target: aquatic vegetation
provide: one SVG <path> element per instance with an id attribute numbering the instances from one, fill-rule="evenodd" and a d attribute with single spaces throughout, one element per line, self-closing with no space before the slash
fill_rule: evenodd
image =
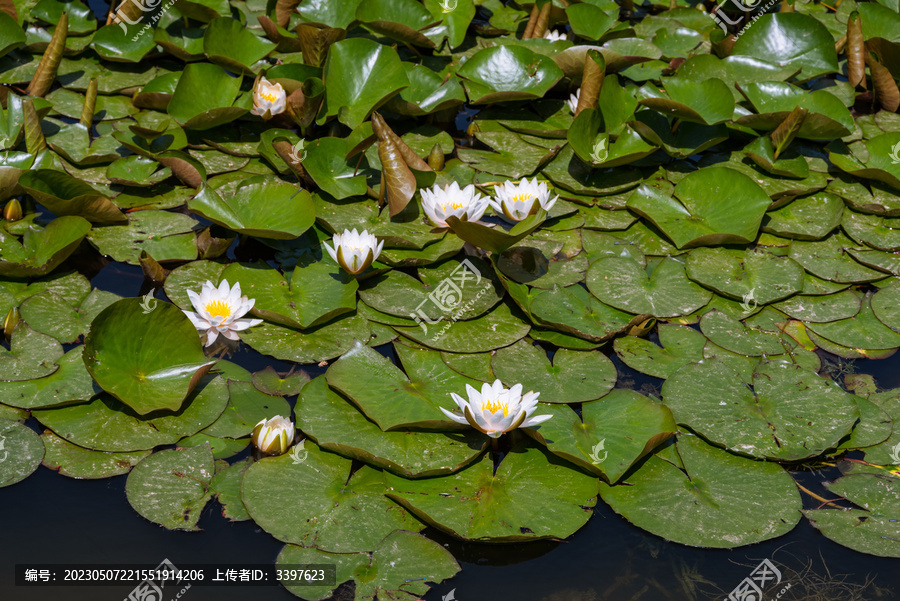
<path id="1" fill-rule="evenodd" d="M 335 586 L 285 586 L 303 599 L 325 599 L 350 582 L 358 599 L 419 597 L 461 569 L 450 553 L 422 531 L 486 543 L 564 540 L 586 524 L 598 503 L 668 542 L 727 549 L 780 537 L 802 524 L 861 554 L 900 557 L 897 503 L 900 454 L 900 389 L 881 390 L 856 359 L 888 359 L 900 349 L 900 19 L 895 2 L 787 3 L 770 15 L 762 3 L 498 2 L 491 0 L 358 0 L 243 2 L 181 0 L 146 13 L 136 2 L 114 3 L 107 24 L 80 0 L 43 0 L 25 10 L 19 1 L 0 4 L 0 308 L 5 339 L 0 358 L 0 486 L 15 485 L 43 465 L 75 479 L 126 476 L 126 498 L 144 518 L 172 529 L 194 529 L 205 506 L 215 499 L 230 520 L 250 520 L 285 545 L 277 564 L 335 563 Z M 836 497 L 825 503 L 790 475 L 847 457 L 853 467 L 824 486 Z M 686 564 L 676 571 L 686 593 L 699 597 L 704 576 Z"/>

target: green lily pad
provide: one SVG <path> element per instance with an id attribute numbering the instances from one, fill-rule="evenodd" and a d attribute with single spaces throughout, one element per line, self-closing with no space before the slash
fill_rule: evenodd
<path id="1" fill-rule="evenodd" d="M 452 76 L 445 82 L 442 76 L 422 64 L 412 64 L 404 62 L 403 65 L 410 82 L 410 86 L 402 91 L 388 102 L 386 108 L 394 112 L 405 115 L 419 116 L 447 109 L 464 103 L 466 98 L 463 88 L 456 77 Z M 474 15 L 474 5 L 470 5 Z"/>
<path id="2" fill-rule="evenodd" d="M 84 362 L 91 375 L 103 389 L 112 394 L 140 414 L 147 414 L 160 409 L 178 410 L 199 380 L 215 362 L 207 359 L 203 352 L 197 330 L 183 312 L 172 304 L 162 303 L 148 314 L 139 298 L 126 298 L 111 304 L 96 317 L 85 340 Z"/>
<path id="3" fill-rule="evenodd" d="M 252 382 L 255 388 L 261 392 L 271 395 L 288 396 L 293 396 L 299 394 L 305 385 L 310 380 L 309 375 L 302 371 L 298 371 L 284 375 L 277 373 L 270 364 L 263 370 L 254 373 L 252 377 Z"/>
<path id="4" fill-rule="evenodd" d="M 130 32 L 116 24 L 101 26 L 94 34 L 90 45 L 99 56 L 108 61 L 124 63 L 139 63 L 149 53 L 155 49 L 156 43 L 151 35 L 134 35 L 139 29 L 135 27 Z"/>
<path id="5" fill-rule="evenodd" d="M 850 318 L 858 314 L 861 307 L 861 299 L 859 295 L 849 290 L 826 295 L 798 295 L 776 304 L 772 307 L 791 317 L 806 322 L 830 322 Z"/>
<path id="6" fill-rule="evenodd" d="M 59 368 L 50 375 L 14 382 L 0 381 L 0 391 L 4 404 L 25 409 L 33 409 L 66 405 L 88 400 L 98 391 L 85 367 L 82 358 L 83 346 L 78 346 L 56 360 Z"/>
<path id="7" fill-rule="evenodd" d="M 228 380 L 229 399 L 225 409 L 215 422 L 202 430 L 201 434 L 217 438 L 239 439 L 250 435 L 257 424 L 263 419 L 267 420 L 278 415 L 285 416 L 290 416 L 290 406 L 282 397 L 267 395 L 257 390 L 250 382 Z"/>
<path id="8" fill-rule="evenodd" d="M 241 78 L 232 76 L 219 66 L 206 63 L 190 63 L 185 68 L 178 82 L 167 108 L 168 113 L 183 127 L 189 129 L 206 130 L 230 122 L 249 112 L 249 106 L 236 105 L 235 101 L 240 90 Z"/>
<path id="9" fill-rule="evenodd" d="M 112 293 L 95 289 L 80 302 L 79 306 L 73 306 L 63 298 L 52 292 L 46 292 L 30 297 L 20 305 L 20 315 L 34 330 L 53 337 L 63 343 L 73 343 L 88 332 L 91 322 L 101 311 L 121 297 Z"/>
<path id="10" fill-rule="evenodd" d="M 720 248 L 697 248 L 689 254 L 686 263 L 686 273 L 689 278 L 729 298 L 742 300 L 752 297 L 757 303 L 765 305 L 800 292 L 803 287 L 804 270 L 801 266 L 787 256 L 779 255 L 760 248 L 742 251 Z"/>
<path id="11" fill-rule="evenodd" d="M 900 526 L 894 517 L 900 509 L 900 479 L 886 475 L 859 473 L 846 475 L 833 482 L 824 484 L 829 491 L 842 496 L 863 509 L 848 509 L 844 510 L 822 509 L 805 510 L 804 514 L 823 535 L 837 543 L 863 553 L 885 557 L 900 557 Z"/>
<path id="12" fill-rule="evenodd" d="M 839 231 L 820 241 L 810 242 L 797 240 L 791 243 L 789 256 L 803 267 L 806 271 L 826 280 L 842 283 L 861 283 L 873 281 L 885 277 L 883 272 L 871 269 L 858 262 L 848 253 L 849 249 L 857 247 L 854 243 Z"/>
<path id="13" fill-rule="evenodd" d="M 530 329 L 530 325 L 515 316 L 506 304 L 502 303 L 485 314 L 472 320 L 450 322 L 428 328 L 423 323 L 418 327 L 393 327 L 398 333 L 418 343 L 433 349 L 451 352 L 473 353 L 484 352 L 507 346 L 524 337 Z"/>
<path id="14" fill-rule="evenodd" d="M 893 421 L 890 415 L 876 404 L 862 396 L 857 395 L 854 397 L 860 412 L 860 419 L 848 437 L 839 445 L 839 449 L 865 449 L 868 454 L 868 449 L 886 442 L 893 433 Z"/>
<path id="15" fill-rule="evenodd" d="M 301 584 L 281 583 L 291 592 L 302 599 L 317 600 L 331 598 L 336 587 L 351 581 L 355 584 L 354 593 L 356 601 L 373 601 L 377 599 L 410 599 L 424 595 L 431 589 L 427 582 L 439 583 L 451 577 L 460 571 L 459 565 L 450 553 L 439 544 L 424 536 L 407 531 L 395 531 L 386 536 L 371 553 L 329 553 L 316 548 L 286 545 L 278 555 L 276 566 L 287 569 L 302 565 L 334 565 L 336 574 L 335 585 L 311 586 L 307 583 Z"/>
<path id="16" fill-rule="evenodd" d="M 727 168 L 711 167 L 690 173 L 675 186 L 674 195 L 643 185 L 628 199 L 628 208 L 648 218 L 670 238 L 678 248 L 733 243 L 748 243 L 755 239 L 763 216 L 771 202 L 768 196 L 750 177 Z"/>
<path id="17" fill-rule="evenodd" d="M 0 380 L 7 382 L 21 382 L 49 376 L 59 369 L 57 362 L 63 355 L 63 348 L 56 340 L 49 336 L 33 331 L 27 324 L 21 323 L 11 332 L 10 350 L 0 349 Z"/>
<path id="18" fill-rule="evenodd" d="M 473 104 L 485 104 L 503 101 L 518 100 L 530 100 L 541 97 L 563 77 L 563 71 L 548 57 L 537 54 L 524 46 L 500 45 L 479 50 L 457 70 L 458 77 L 463 78 L 468 96 Z"/>
<path id="19" fill-rule="evenodd" d="M 205 185 L 196 197 L 187 204 L 191 210 L 217 224 L 246 235 L 277 239 L 292 239 L 298 237 L 314 223 L 315 215 L 313 202 L 308 192 L 288 183 L 253 183 L 249 181 L 238 186 L 231 196 L 222 194 Z"/>
<path id="20" fill-rule="evenodd" d="M 23 480 L 33 473 L 40 465 L 45 453 L 45 449 L 40 437 L 31 429 L 15 421 L 0 418 L 0 441 L 4 442 L 2 453 L 4 460 L 0 462 L 0 487 L 9 486 Z"/>
<path id="21" fill-rule="evenodd" d="M 619 337 L 614 342 L 614 349 L 621 360 L 631 368 L 657 378 L 666 379 L 683 366 L 703 359 L 703 349 L 707 341 L 704 335 L 689 327 L 662 323 L 658 328 L 660 346 L 644 339 L 633 336 Z"/>
<path id="22" fill-rule="evenodd" d="M 604 396 L 614 387 L 616 379 L 616 368 L 602 352 L 559 350 L 554 354 L 552 364 L 542 348 L 521 340 L 512 345 L 498 350 L 491 360 L 492 371 L 508 387 L 521 382 L 524 391 L 535 391 L 541 394 L 540 401 L 546 403 L 572 403 L 590 401 Z"/>
<path id="23" fill-rule="evenodd" d="M 234 73 L 242 73 L 253 76 L 254 72 L 253 65 L 267 56 L 275 49 L 276 44 L 254 34 L 239 21 L 234 20 L 230 15 L 212 19 L 207 25 L 203 38 L 203 50 L 212 63 L 217 64 Z"/>
<path id="24" fill-rule="evenodd" d="M 868 140 L 851 143 L 849 148 L 840 141 L 833 142 L 826 147 L 829 160 L 840 169 L 861 178 L 876 180 L 896 189 L 900 189 L 900 163 L 895 163 L 891 157 L 895 156 L 895 149 L 900 142 L 900 132 L 895 131 L 882 134 Z"/>
<path id="25" fill-rule="evenodd" d="M 89 402 L 63 407 L 35 410 L 31 413 L 41 423 L 63 439 L 82 447 L 105 452 L 128 452 L 152 449 L 158 445 L 173 444 L 187 436 L 193 435 L 213 422 L 221 415 L 228 401 L 227 387 L 224 378 L 206 376 L 194 390 L 178 412 L 162 411 L 152 418 L 142 417 L 110 395 L 101 394 Z"/>
<path id="26" fill-rule="evenodd" d="M 800 77 L 805 81 L 823 74 L 838 72 L 837 58 L 832 36 L 826 27 L 812 15 L 797 13 L 764 14 L 737 39 L 731 52 L 734 55 L 742 55 L 770 62 L 796 70 L 802 69 Z"/>
<path id="27" fill-rule="evenodd" d="M 841 226 L 848 236 L 857 242 L 879 250 L 890 252 L 900 251 L 900 218 L 858 213 L 845 207 Z"/>
<path id="28" fill-rule="evenodd" d="M 385 432 L 347 401 L 329 387 L 324 376 L 319 376 L 305 387 L 297 411 L 298 426 L 322 448 L 408 478 L 439 476 L 457 471 L 471 462 L 485 449 L 487 439 L 475 431 L 457 434 L 435 433 L 404 430 Z"/>
<path id="29" fill-rule="evenodd" d="M 778 331 L 774 332 L 755 328 L 743 323 L 719 310 L 713 310 L 704 314 L 700 321 L 700 328 L 704 335 L 716 344 L 730 351 L 747 356 L 778 355 L 786 351 L 785 342 Z"/>
<path id="30" fill-rule="evenodd" d="M 434 48 L 435 44 L 422 32 L 437 21 L 422 4 L 413 0 L 362 0 L 357 7 L 356 18 L 373 31 L 401 42 L 428 48 Z"/>
<path id="31" fill-rule="evenodd" d="M 374 422 L 384 431 L 406 428 L 410 426 L 448 428 L 454 426 L 438 408 L 452 409 L 454 405 L 449 393 L 453 391 L 462 394 L 465 384 L 479 384 L 460 376 L 441 363 L 443 377 L 419 380 L 409 378 L 388 360 L 377 352 L 357 341 L 354 346 L 329 368 L 326 374 L 329 385 L 349 398 Z M 454 386 L 451 391 L 446 388 L 447 382 L 452 382 Z"/>
<path id="32" fill-rule="evenodd" d="M 192 303 L 187 294 L 188 290 L 198 291 L 202 289 L 203 284 L 207 281 L 217 283 L 224 279 L 220 276 L 226 267 L 224 264 L 211 261 L 198 260 L 183 265 L 173 270 L 166 279 L 164 289 L 167 297 L 181 309 L 193 311 Z"/>
<path id="33" fill-rule="evenodd" d="M 600 342 L 608 339 L 627 328 L 633 316 L 599 301 L 580 285 L 548 290 L 537 290 L 530 303 L 530 311 L 535 320 L 547 326 L 593 342 Z"/>
<path id="34" fill-rule="evenodd" d="M 130 213 L 128 225 L 112 225 L 93 228 L 88 235 L 88 239 L 100 253 L 111 256 L 114 260 L 139 266 L 141 251 L 145 252 L 159 262 L 182 260 L 192 260 L 197 258 L 197 248 L 196 239 L 193 229 L 199 224 L 196 220 L 184 214 L 155 210 L 144 210 Z"/>
<path id="35" fill-rule="evenodd" d="M 267 322 L 240 333 L 242 341 L 255 350 L 278 359 L 302 363 L 314 363 L 330 360 L 341 355 L 350 349 L 355 339 L 367 340 L 371 333 L 368 321 L 356 312 L 342 315 L 328 323 L 305 330 L 290 328 Z"/>
<path id="36" fill-rule="evenodd" d="M 900 428 L 892 427 L 892 433 L 886 440 L 881 443 L 865 449 L 865 460 L 876 465 L 900 465 L 896 460 L 898 445 L 900 445 Z M 893 424 L 900 423 L 900 398 L 895 389 L 877 393 L 873 392 L 868 395 L 868 399 L 885 413 L 892 420 Z M 858 388 L 856 394 L 864 394 Z M 873 380 L 872 388 L 876 387 Z"/>
<path id="37" fill-rule="evenodd" d="M 13 18 L 4 11 L 0 16 L 0 47 L 0 57 L 25 44 L 26 40 L 25 32 L 21 29 Z M 57 4 L 55 3 L 46 3 L 49 4 Z"/>
<path id="38" fill-rule="evenodd" d="M 388 495 L 430 525 L 463 540 L 497 543 L 566 538 L 582 527 L 588 520 L 596 500 L 598 480 L 557 460 L 553 461 L 545 450 L 531 445 L 519 445 L 506 455 L 495 472 L 490 457 L 485 456 L 465 469 L 450 476 L 420 480 L 407 480 L 385 472 L 384 478 L 388 489 Z"/>
<path id="39" fill-rule="evenodd" d="M 364 195 L 366 191 L 366 179 L 364 175 L 359 173 L 354 160 L 349 161 L 345 158 L 346 148 L 345 140 L 334 137 L 323 137 L 312 142 L 305 148 L 307 155 L 302 161 L 303 168 L 322 189 L 337 199 L 341 199 Z"/>
<path id="40" fill-rule="evenodd" d="M 241 500 L 241 485 L 244 473 L 253 462 L 251 457 L 222 469 L 218 469 L 210 483 L 211 488 L 215 491 L 216 497 L 223 508 L 222 515 L 233 522 L 250 520 L 250 517 Z"/>
<path id="41" fill-rule="evenodd" d="M 783 237 L 801 240 L 819 240 L 825 237 L 840 225 L 844 207 L 844 203 L 840 197 L 826 192 L 816 194 L 796 199 L 785 206 L 766 214 L 762 226 L 762 231 Z"/>
<path id="42" fill-rule="evenodd" d="M 125 488 L 128 501 L 141 516 L 169 529 L 198 530 L 197 523 L 203 509 L 212 496 L 209 485 L 215 471 L 212 453 L 207 445 L 178 450 L 163 450 L 145 458 L 129 473 Z"/>
<path id="43" fill-rule="evenodd" d="M 900 333 L 887 326 L 877 318 L 872 306 L 872 296 L 868 295 L 863 300 L 859 313 L 851 317 L 827 323 L 808 323 L 807 328 L 816 334 L 840 345 L 856 349 L 875 350 L 888 350 L 900 347 Z"/>
<path id="44" fill-rule="evenodd" d="M 102 223 L 118 223 L 127 221 L 126 217 L 106 196 L 89 185 L 63 172 L 50 169 L 39 169 L 24 173 L 19 179 L 19 184 L 32 196 L 56 215 L 78 215 L 93 222 Z"/>
<path id="45" fill-rule="evenodd" d="M 317 123 L 323 124 L 328 117 L 337 116 L 340 121 L 352 129 L 358 127 L 372 112 L 394 95 L 408 86 L 409 82 L 397 52 L 372 40 L 361 38 L 350 38 L 333 44 L 329 49 L 323 71 L 323 78 L 326 88 L 326 97 Z"/>
<path id="46" fill-rule="evenodd" d="M 824 90 L 809 91 L 783 82 L 761 82 L 745 84 L 741 89 L 758 114 L 741 117 L 735 123 L 760 130 L 770 131 L 777 128 L 797 106 L 809 111 L 796 133 L 797 137 L 813 140 L 830 140 L 850 134 L 854 126 L 853 119 L 849 111 L 837 97 Z"/>
<path id="47" fill-rule="evenodd" d="M 580 417 L 572 408 L 558 406 L 542 407 L 543 411 L 548 411 L 554 416 L 535 429 L 526 431 L 534 438 L 546 445 L 548 450 L 590 472 L 596 473 L 613 483 L 619 480 L 634 464 L 677 431 L 677 427 L 670 411 L 665 406 L 634 391 L 620 389 L 612 392 L 604 399 L 583 404 Z"/>
<path id="48" fill-rule="evenodd" d="M 81 479 L 101 479 L 126 474 L 143 459 L 149 455 L 151 451 L 140 451 L 129 453 L 107 453 L 83 448 L 73 444 L 59 437 L 48 429 L 41 436 L 45 449 L 43 461 L 44 466 L 66 476 Z"/>
<path id="49" fill-rule="evenodd" d="M 665 381 L 662 392 L 665 403 L 672 411 L 677 422 L 686 425 L 709 440 L 729 450 L 762 458 L 792 461 L 816 456 L 833 447 L 851 430 L 860 414 L 854 398 L 831 381 L 820 377 L 814 372 L 784 361 L 761 362 L 756 368 L 750 381 L 743 381 L 739 374 L 719 360 L 708 360 L 703 362 L 685 366 Z"/>
<path id="50" fill-rule="evenodd" d="M 733 96 L 727 85 L 719 79 L 711 78 L 704 81 L 674 77 L 662 79 L 666 94 L 661 93 L 651 84 L 647 84 L 642 88 L 643 96 L 638 102 L 666 115 L 670 115 L 682 120 L 708 125 L 713 125 L 731 120 L 733 116 L 735 104 Z"/>
<path id="51" fill-rule="evenodd" d="M 746 459 L 708 445 L 695 436 L 681 434 L 676 445 L 683 469 L 658 456 L 650 457 L 640 468 L 625 479 L 626 485 L 611 486 L 601 483 L 600 494 L 605 502 L 634 525 L 673 542 L 697 547 L 731 548 L 771 539 L 787 533 L 799 522 L 802 502 L 799 492 L 789 474 L 777 464 Z"/>
<path id="52" fill-rule="evenodd" d="M 366 465 L 351 474 L 352 461 L 321 450 L 312 445 L 305 445 L 306 458 L 299 463 L 294 461 L 291 454 L 266 458 L 255 463 L 245 472 L 241 490 L 241 498 L 251 518 L 263 529 L 281 541 L 339 553 L 373 551 L 384 537 L 396 529 L 419 531 L 424 527 L 405 510 L 385 497 L 385 486 L 380 472 Z"/>
<path id="53" fill-rule="evenodd" d="M 224 460 L 244 451 L 251 443 L 249 436 L 241 439 L 219 438 L 207 435 L 202 432 L 180 440 L 176 443 L 178 448 L 185 448 L 206 445 L 210 447 L 214 459 L 219 460 Z"/>
<path id="54" fill-rule="evenodd" d="M 44 229 L 38 229 L 33 226 L 28 227 L 23 236 L 21 242 L 8 233 L 0 231 L 0 276 L 13 277 L 32 277 L 45 275 L 54 269 L 72 254 L 91 229 L 90 223 L 77 215 L 54 218 Z"/>
<path id="55" fill-rule="evenodd" d="M 681 316 L 692 312 L 708 303 L 713 294 L 686 278 L 684 265 L 675 259 L 667 258 L 653 268 L 644 268 L 630 257 L 611 257 L 597 260 L 589 268 L 585 281 L 592 294 L 606 304 L 634 314 L 648 314 L 660 318 Z"/>

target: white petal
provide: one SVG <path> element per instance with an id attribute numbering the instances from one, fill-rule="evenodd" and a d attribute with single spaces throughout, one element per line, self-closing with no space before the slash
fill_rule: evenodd
<path id="1" fill-rule="evenodd" d="M 468 424 L 468 422 L 465 417 L 466 416 L 461 416 L 448 411 L 442 407 L 439 407 L 442 412 L 449 418 L 455 422 L 463 424 Z"/>

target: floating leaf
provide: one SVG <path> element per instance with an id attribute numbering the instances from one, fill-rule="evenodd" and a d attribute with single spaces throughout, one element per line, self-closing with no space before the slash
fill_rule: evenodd
<path id="1" fill-rule="evenodd" d="M 133 467 L 150 454 L 150 451 L 140 451 L 129 453 L 108 453 L 86 449 L 75 445 L 57 436 L 51 430 L 46 430 L 41 436 L 45 449 L 43 461 L 44 466 L 68 477 L 83 479 L 98 479 L 111 477 L 128 473 Z"/>
<path id="2" fill-rule="evenodd" d="M 21 244 L 15 237 L 0 231 L 0 275 L 7 277 L 33 277 L 45 275 L 53 270 L 72 254 L 91 229 L 90 223 L 79 216 L 57 217 L 44 228 L 40 230 L 30 225 L 23 235 Z"/>
<path id="3" fill-rule="evenodd" d="M 224 196 L 208 186 L 204 187 L 196 197 L 188 203 L 188 207 L 193 211 L 217 224 L 243 234 L 265 238 L 282 239 L 290 239 L 298 237 L 313 224 L 315 217 L 314 205 L 308 192 L 288 183 L 269 183 L 246 181 L 238 186 L 231 196 Z"/>
<path id="4" fill-rule="evenodd" d="M 0 462 L 0 488 L 14 484 L 28 477 L 39 467 L 44 456 L 45 450 L 41 438 L 31 429 L 17 422 L 8 419 L 0 418 L 0 441 L 4 442 L 2 451 L 4 460 Z"/>

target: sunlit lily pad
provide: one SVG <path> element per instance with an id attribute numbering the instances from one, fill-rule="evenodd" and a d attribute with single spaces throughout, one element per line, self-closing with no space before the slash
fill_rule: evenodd
<path id="1" fill-rule="evenodd" d="M 626 390 L 615 390 L 603 399 L 583 404 L 580 417 L 573 409 L 559 406 L 542 407 L 542 411 L 551 413 L 553 417 L 528 434 L 546 445 L 550 451 L 590 472 L 596 473 L 613 483 L 620 479 L 637 461 L 675 433 L 677 428 L 671 413 L 665 406 L 634 391 Z"/>
<path id="2" fill-rule="evenodd" d="M 83 346 L 77 346 L 55 361 L 60 367 L 50 375 L 14 382 L 0 381 L 0 394 L 4 404 L 25 409 L 32 409 L 65 405 L 88 400 L 99 391 L 86 369 L 82 357 Z"/>
<path id="3" fill-rule="evenodd" d="M 0 380 L 7 382 L 20 382 L 49 376 L 58 370 L 60 366 L 56 363 L 63 355 L 62 346 L 52 337 L 37 332 L 21 322 L 11 333 L 10 350 L 0 349 Z"/>
<path id="4" fill-rule="evenodd" d="M 339 356 L 351 348 L 354 339 L 367 340 L 371 333 L 367 319 L 356 313 L 343 315 L 325 324 L 305 330 L 290 328 L 271 323 L 263 323 L 241 333 L 241 339 L 256 351 L 283 360 L 288 360 L 300 363 L 310 363 L 330 360 Z"/>
<path id="5" fill-rule="evenodd" d="M 125 489 L 128 500 L 134 509 L 145 518 L 170 529 L 197 530 L 197 523 L 203 509 L 212 496 L 209 485 L 215 471 L 212 453 L 206 445 L 180 450 L 163 450 L 145 458 L 129 473 Z"/>
<path id="6" fill-rule="evenodd" d="M 703 362 L 685 366 L 666 380 L 662 390 L 664 402 L 672 411 L 677 422 L 685 425 L 714 443 L 733 451 L 761 458 L 788 460 L 797 460 L 815 456 L 836 445 L 851 429 L 860 415 L 853 397 L 835 384 L 804 368 L 784 361 L 771 361 L 758 364 L 750 382 L 742 381 L 739 374 L 720 361 L 708 360 Z"/>
<path id="7" fill-rule="evenodd" d="M 82 479 L 97 479 L 110 477 L 128 473 L 133 467 L 150 454 L 150 451 L 140 451 L 129 453 L 108 453 L 86 449 L 73 444 L 57 436 L 51 430 L 47 430 L 41 435 L 45 448 L 45 454 L 43 460 L 44 466 L 56 471 L 65 476 Z"/>
<path id="8" fill-rule="evenodd" d="M 88 240 L 103 254 L 111 256 L 115 260 L 136 265 L 140 264 L 140 255 L 143 250 L 157 261 L 190 260 L 197 258 L 197 248 L 193 228 L 198 225 L 197 220 L 183 214 L 152 210 L 130 213 L 128 225 L 112 225 L 93 228 L 88 235 Z"/>
<path id="9" fill-rule="evenodd" d="M 90 223 L 79 216 L 66 216 L 55 219 L 42 229 L 31 226 L 25 232 L 20 242 L 17 238 L 5 232 L 0 231 L 0 275 L 8 277 L 32 277 L 45 275 L 54 269 L 73 253 L 91 229 Z"/>
<path id="10" fill-rule="evenodd" d="M 388 473 L 384 476 L 390 498 L 394 499 L 430 525 L 464 540 L 487 542 L 510 542 L 568 537 L 586 523 L 596 502 L 598 480 L 574 469 L 564 462 L 552 460 L 546 450 L 530 445 L 520 445 L 506 455 L 495 472 L 490 458 L 486 456 L 454 475 L 422 480 L 407 480 Z"/>
<path id="11" fill-rule="evenodd" d="M 394 329 L 402 335 L 430 348 L 446 351 L 470 353 L 483 352 L 510 345 L 528 334 L 530 326 L 515 315 L 506 304 L 501 303 L 489 312 L 475 319 L 465 321 L 445 322 L 425 328 L 424 323 L 419 327 L 395 327 Z"/>
<path id="12" fill-rule="evenodd" d="M 33 473 L 40 465 L 45 453 L 44 445 L 40 437 L 31 429 L 15 421 L 0 418 L 0 439 L 4 444 L 0 454 L 4 459 L 0 463 L 0 487 L 9 486 L 23 480 Z"/>
<path id="13" fill-rule="evenodd" d="M 543 349 L 528 342 L 521 340 L 512 345 L 498 350 L 491 361 L 493 371 L 508 387 L 521 383 L 524 391 L 532 390 L 540 393 L 540 401 L 546 403 L 572 403 L 588 401 L 602 397 L 613 388 L 616 378 L 616 368 L 607 357 L 599 352 L 559 350 L 554 354 L 552 364 Z"/>
<path id="14" fill-rule="evenodd" d="M 614 343 L 614 348 L 619 358 L 631 368 L 654 377 L 666 379 L 681 367 L 690 363 L 700 361 L 703 357 L 703 348 L 707 341 L 704 335 L 689 327 L 667 324 L 663 324 L 658 327 L 659 345 L 639 337 L 629 336 L 617 338 Z"/>
<path id="15" fill-rule="evenodd" d="M 761 249 L 747 250 L 743 252 L 721 248 L 701 248 L 691 251 L 686 262 L 686 273 L 689 278 L 725 296 L 735 299 L 747 299 L 750 295 L 758 304 L 768 304 L 802 291 L 804 270 L 801 266 L 786 256 L 781 256 Z"/>
<path id="16" fill-rule="evenodd" d="M 101 387 L 141 414 L 147 414 L 159 409 L 177 411 L 198 381 L 215 362 L 207 359 L 202 350 L 197 330 L 183 312 L 171 304 L 162 303 L 149 313 L 144 309 L 141 299 L 130 298 L 117 301 L 102 311 L 93 321 L 89 335 L 85 339 L 84 361 L 88 370 Z"/>
<path id="17" fill-rule="evenodd" d="M 777 464 L 746 459 L 708 445 L 697 437 L 684 434 L 679 437 L 676 447 L 683 465 L 683 470 L 658 456 L 651 457 L 635 472 L 625 478 L 625 484 L 611 486 L 601 483 L 600 496 L 618 513 L 635 525 L 656 535 L 681 544 L 700 547 L 731 548 L 774 538 L 789 532 L 800 521 L 802 504 L 799 492 L 789 474 Z"/>
<path id="18" fill-rule="evenodd" d="M 550 58 L 537 54 L 522 46 L 501 45 L 480 50 L 458 69 L 457 74 L 464 79 L 467 92 L 472 103 L 481 104 L 512 100 L 527 100 L 541 97 L 563 76 L 563 72 Z"/>
<path id="19" fill-rule="evenodd" d="M 437 476 L 455 472 L 476 458 L 486 446 L 486 438 L 474 431 L 457 433 L 435 433 L 404 430 L 385 432 L 327 385 L 325 378 L 320 376 L 305 386 L 297 411 L 298 426 L 322 448 L 392 472 L 407 478 Z"/>
<path id="20" fill-rule="evenodd" d="M 808 328 L 817 334 L 840 345 L 858 349 L 879 350 L 894 349 L 900 347 L 900 334 L 880 321 L 872 309 L 872 296 L 866 296 L 863 300 L 860 312 L 852 317 L 828 323 L 809 323 Z"/>
<path id="21" fill-rule="evenodd" d="M 248 512 L 257 525 L 281 541 L 341 553 L 375 550 L 382 539 L 395 529 L 418 531 L 425 527 L 404 509 L 385 497 L 386 489 L 380 472 L 366 465 L 351 475 L 351 460 L 320 450 L 310 443 L 304 447 L 306 458 L 296 463 L 290 454 L 262 459 L 251 466 L 244 475 L 241 497 Z"/>

